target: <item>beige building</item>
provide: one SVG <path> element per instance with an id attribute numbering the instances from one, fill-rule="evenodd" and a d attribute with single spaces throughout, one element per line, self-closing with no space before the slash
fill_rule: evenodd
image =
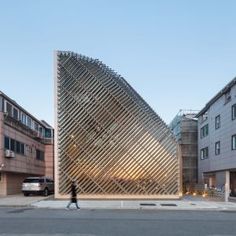
<path id="1" fill-rule="evenodd" d="M 80 199 L 176 199 L 181 197 L 181 170 L 179 154 L 179 146 L 169 128 L 162 120 L 131 86 L 127 83 L 125 79 L 117 74 L 99 60 L 90 58 L 71 52 L 57 51 L 55 57 L 55 102 L 56 107 L 55 140 L 55 198 L 69 198 L 71 181 L 76 181 Z"/>
<path id="2" fill-rule="evenodd" d="M 44 121 L 40 121 L 34 117 L 28 112 L 7 96 L 4 93 L 0 92 L 0 195 L 8 195 L 22 192 L 21 191 L 21 184 L 25 177 L 32 176 L 47 176 L 53 178 L 53 128 Z"/>

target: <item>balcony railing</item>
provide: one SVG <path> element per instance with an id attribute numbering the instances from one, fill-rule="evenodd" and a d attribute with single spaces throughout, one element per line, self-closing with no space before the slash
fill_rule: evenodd
<path id="1" fill-rule="evenodd" d="M 31 129 L 27 126 L 18 120 L 10 116 L 6 113 L 4 115 L 4 123 L 15 129 L 20 132 L 40 142 L 44 144 L 51 144 L 53 143 L 53 139 L 51 138 L 46 138 L 42 137 L 42 135 L 38 132 Z"/>

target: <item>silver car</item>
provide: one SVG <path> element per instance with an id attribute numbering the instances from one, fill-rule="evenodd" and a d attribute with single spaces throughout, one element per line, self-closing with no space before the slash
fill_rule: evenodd
<path id="1" fill-rule="evenodd" d="M 48 196 L 49 194 L 54 192 L 54 182 L 52 179 L 45 177 L 27 177 L 23 182 L 22 187 L 22 191 L 24 195 L 24 196 L 28 196 L 30 194 L 43 194 L 44 196 Z"/>

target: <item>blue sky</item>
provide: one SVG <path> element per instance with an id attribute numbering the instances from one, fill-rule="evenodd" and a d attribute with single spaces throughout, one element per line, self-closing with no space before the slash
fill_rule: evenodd
<path id="1" fill-rule="evenodd" d="M 84 1 L 78 0 L 20 0 L 0 0 L 0 90 L 7 94 L 39 119 L 44 119 L 52 125 L 54 120 L 53 75 L 53 50 L 69 50 L 102 60 L 107 65 L 122 75 L 162 118 L 168 124 L 181 109 L 200 109 L 221 89 L 232 79 L 236 76 L 236 0 L 200 0 L 196 1 L 182 0 L 88 0 Z"/>

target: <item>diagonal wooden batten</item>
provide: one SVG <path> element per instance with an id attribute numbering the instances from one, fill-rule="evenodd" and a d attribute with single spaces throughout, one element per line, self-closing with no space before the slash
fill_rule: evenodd
<path id="1" fill-rule="evenodd" d="M 56 169 L 56 197 L 67 197 L 70 190 L 70 181 L 76 180 L 79 194 L 88 198 L 127 198 L 152 197 L 156 198 L 165 196 L 169 198 L 175 198 L 181 195 L 180 178 L 180 166 L 178 146 L 168 127 L 161 119 L 124 79 L 98 60 L 92 59 L 75 53 L 58 51 L 56 55 L 56 80 L 55 84 L 57 121 L 55 133 L 56 143 L 55 156 Z"/>

